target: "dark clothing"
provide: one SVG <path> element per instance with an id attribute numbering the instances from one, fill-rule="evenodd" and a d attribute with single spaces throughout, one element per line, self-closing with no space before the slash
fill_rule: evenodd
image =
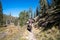
<path id="1" fill-rule="evenodd" d="M 31 25 L 27 25 L 27 30 L 31 32 L 32 26 Z"/>
<path id="2" fill-rule="evenodd" d="M 35 20 L 33 19 L 29 19 L 28 21 L 27 30 L 31 32 L 32 30 L 32 24 L 33 24 Z"/>

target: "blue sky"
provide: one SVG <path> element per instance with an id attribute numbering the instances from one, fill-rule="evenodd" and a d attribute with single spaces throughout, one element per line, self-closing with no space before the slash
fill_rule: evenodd
<path id="1" fill-rule="evenodd" d="M 39 3 L 39 0 L 0 0 L 2 1 L 3 13 L 9 15 L 11 13 L 12 16 L 14 16 L 18 17 L 19 13 L 24 10 L 29 10 L 30 7 L 32 7 L 33 12 L 34 12 Z"/>
<path id="2" fill-rule="evenodd" d="M 27 10 L 28 11 L 31 6 L 33 11 L 33 13 L 36 9 L 36 8 L 39 4 L 39 0 L 0 0 L 2 1 L 3 13 L 9 15 L 11 13 L 12 16 L 14 16 L 18 17 L 20 12 L 24 10 Z M 50 5 L 51 0 L 48 0 L 49 2 Z"/>

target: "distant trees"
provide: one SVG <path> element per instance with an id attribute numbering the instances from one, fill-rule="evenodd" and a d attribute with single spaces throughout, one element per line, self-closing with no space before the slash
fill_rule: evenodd
<path id="1" fill-rule="evenodd" d="M 19 21 L 18 20 L 20 19 L 16 18 L 15 17 L 14 24 L 16 26 L 17 26 Z"/>
<path id="2" fill-rule="evenodd" d="M 33 18 L 32 8 L 30 6 L 28 13 L 29 11 L 29 18 Z"/>
<path id="3" fill-rule="evenodd" d="M 20 26 L 22 26 L 26 24 L 26 23 L 29 18 L 29 13 L 28 12 L 24 10 L 25 11 L 20 12 L 19 16 Z"/>

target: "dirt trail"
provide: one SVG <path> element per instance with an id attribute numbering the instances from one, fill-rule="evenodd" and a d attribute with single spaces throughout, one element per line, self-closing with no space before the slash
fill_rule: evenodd
<path id="1" fill-rule="evenodd" d="M 35 36 L 34 36 L 33 32 L 29 32 L 28 39 L 29 40 L 36 40 Z"/>
<path id="2" fill-rule="evenodd" d="M 36 38 L 33 31 L 33 27 L 31 33 L 29 30 L 28 32 L 28 36 L 26 38 L 29 40 L 36 40 Z"/>
<path id="3" fill-rule="evenodd" d="M 7 34 L 5 32 L 1 32 L 3 33 L 0 33 L 0 39 L 3 39 Z"/>

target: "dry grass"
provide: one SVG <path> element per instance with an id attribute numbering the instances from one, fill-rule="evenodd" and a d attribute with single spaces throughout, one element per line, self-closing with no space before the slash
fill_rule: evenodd
<path id="1" fill-rule="evenodd" d="M 4 32 L 6 29 L 6 27 L 0 27 L 0 32 Z"/>
<path id="2" fill-rule="evenodd" d="M 7 27 L 2 28 L 4 27 L 0 28 L 2 29 L 4 33 L 6 33 L 5 37 L 1 39 L 0 40 L 11 40 L 18 34 L 16 33 L 20 33 L 19 32 L 18 28 L 13 25 L 10 25 Z M 3 33 L 2 35 L 4 36 Z"/>
<path id="3" fill-rule="evenodd" d="M 9 25 L 11 26 L 0 28 L 1 33 L 2 32 L 6 32 L 8 34 L 5 36 L 6 37 L 0 40 L 14 40 L 14 38 L 18 37 L 18 40 L 27 40 L 26 37 L 28 37 L 29 33 L 25 26 L 21 28 L 20 29 L 14 26 L 15 25 Z M 37 40 L 60 40 L 60 30 L 56 29 L 58 28 L 53 27 L 53 28 L 43 32 L 42 30 L 41 32 L 42 28 L 38 29 L 37 28 L 33 28 L 32 30 Z M 4 30 L 3 31 L 3 29 L 4 29 Z"/>
<path id="4" fill-rule="evenodd" d="M 0 28 L 0 32 L 5 32 L 6 34 L 6 36 L 4 38 L 0 39 L 1 40 L 26 40 L 26 38 L 24 37 L 26 37 L 28 32 L 27 31 L 25 27 L 22 27 L 22 28 L 12 25 L 7 26 L 9 27 L 2 27 Z"/>
<path id="5" fill-rule="evenodd" d="M 9 26 L 9 28 L 8 26 L 6 30 L 5 30 L 7 34 L 7 35 L 11 35 L 15 34 L 19 32 L 18 28 L 13 26 Z"/>
<path id="6" fill-rule="evenodd" d="M 35 31 L 35 35 L 37 39 L 38 40 L 60 40 L 60 32 L 57 28 L 53 27 L 53 28 L 43 32 L 44 31 L 42 31 L 38 30 L 37 32 L 39 33 L 36 33 Z M 38 32 L 38 31 L 40 31 L 40 32 Z"/>

